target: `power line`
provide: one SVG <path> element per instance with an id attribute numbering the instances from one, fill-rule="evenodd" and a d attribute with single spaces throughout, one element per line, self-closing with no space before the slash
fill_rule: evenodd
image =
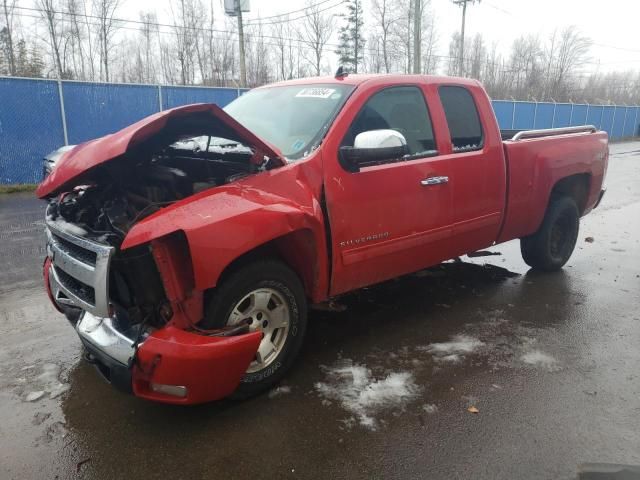
<path id="1" fill-rule="evenodd" d="M 252 21 L 247 23 L 248 26 L 255 25 L 273 25 L 282 23 L 286 23 L 303 19 L 309 17 L 313 15 L 327 11 L 342 5 L 345 3 L 345 0 L 341 0 L 335 4 L 325 8 L 315 11 L 293 18 L 288 18 L 276 21 L 268 22 L 262 22 L 262 19 Z"/>
<path id="2" fill-rule="evenodd" d="M 147 27 L 152 26 L 160 28 L 167 28 L 202 32 L 213 33 L 220 33 L 238 35 L 237 32 L 212 28 L 160 23 L 158 22 L 147 22 L 139 20 L 116 18 L 110 18 L 83 13 L 59 11 L 60 10 L 48 10 L 32 7 L 15 6 L 16 9 L 44 13 L 50 13 L 54 15 L 58 15 L 105 21 L 107 20 L 119 23 L 127 23 L 145 26 Z M 307 43 L 301 39 L 277 37 L 275 36 L 261 34 L 262 37 L 271 39 L 293 41 L 301 43 Z M 340 0 L 340 2 L 319 12 L 334 8 L 344 2 L 344 0 Z M 41 19 L 37 15 L 32 18 Z M 305 18 L 303 16 L 296 19 Z M 260 25 L 258 23 L 250 25 Z"/>
<path id="3" fill-rule="evenodd" d="M 119 23 L 139 25 L 140 27 L 121 25 L 117 28 L 139 32 L 146 32 L 142 27 L 158 27 L 157 34 L 180 36 L 185 34 L 175 30 L 199 31 L 212 34 L 213 38 L 224 40 L 231 36 L 237 36 L 238 32 L 234 31 L 203 27 L 184 26 L 119 18 L 109 18 L 109 20 Z M 50 13 L 62 16 L 58 20 L 68 22 L 73 21 L 63 16 L 80 17 L 85 19 L 104 20 L 108 17 L 80 13 L 51 10 Z M 280 48 L 283 44 L 265 42 L 264 39 L 292 42 L 304 45 L 309 43 L 300 38 L 295 38 L 260 34 L 263 44 Z M 494 67 L 504 68 L 505 62 L 485 60 L 481 63 Z M 447 55 L 430 55 L 431 58 L 447 61 L 460 59 Z M 44 9 L 16 6 L 16 9 L 42 13 L 48 13 Z M 14 13 L 19 17 L 43 20 L 41 16 L 21 13 Z M 636 52 L 640 52 L 640 50 L 629 49 L 621 47 L 616 47 L 608 45 L 594 44 L 600 46 Z M 380 50 L 366 45 L 364 49 L 370 53 L 379 54 Z M 326 48 L 337 48 L 339 44 L 325 43 Z M 100 26 L 100 23 L 90 22 L 82 22 L 93 26 Z M 585 64 L 598 64 L 599 62 L 584 61 Z M 344 2 L 343 1 L 328 8 L 334 8 Z M 469 61 L 470 57 L 463 57 L 463 61 Z M 168 28 L 170 31 L 162 31 L 161 28 Z M 222 34 L 226 36 L 213 36 L 213 34 Z"/>
<path id="4" fill-rule="evenodd" d="M 265 17 L 261 17 L 258 19 L 253 19 L 249 20 L 248 24 L 255 22 L 260 22 L 264 20 L 267 20 L 280 17 L 285 17 L 290 15 L 296 13 L 308 10 L 319 6 L 326 3 L 333 1 L 334 0 L 323 0 L 317 3 L 312 4 L 300 9 L 287 12 L 280 14 Z M 282 22 L 291 21 L 288 19 L 286 19 Z M 339 2 L 344 4 L 344 1 Z M 278 22 L 272 22 L 275 23 L 280 23 Z"/>

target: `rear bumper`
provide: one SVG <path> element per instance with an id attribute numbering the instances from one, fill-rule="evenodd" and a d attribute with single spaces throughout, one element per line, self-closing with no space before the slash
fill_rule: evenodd
<path id="1" fill-rule="evenodd" d="M 137 325 L 123 332 L 116 317 L 99 317 L 85 311 L 81 315 L 74 327 L 88 354 L 87 358 L 107 381 L 120 390 L 147 399 L 164 403 L 179 404 L 198 404 L 224 398 L 235 390 L 255 355 L 261 339 L 261 332 L 255 332 L 229 337 L 206 336 L 167 326 L 144 335 L 138 343 L 139 332 Z M 60 310 L 52 291 L 52 285 L 55 281 L 51 265 L 46 261 L 44 275 L 47 290 L 54 305 Z"/>

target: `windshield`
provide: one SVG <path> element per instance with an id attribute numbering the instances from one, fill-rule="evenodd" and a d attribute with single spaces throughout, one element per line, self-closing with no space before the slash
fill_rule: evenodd
<path id="1" fill-rule="evenodd" d="M 336 115 L 348 97 L 354 87 L 349 85 L 323 84 L 263 88 L 249 91 L 228 105 L 224 109 L 227 113 L 257 136 L 277 147 L 288 159 L 299 159 L 309 154 L 318 146 Z"/>

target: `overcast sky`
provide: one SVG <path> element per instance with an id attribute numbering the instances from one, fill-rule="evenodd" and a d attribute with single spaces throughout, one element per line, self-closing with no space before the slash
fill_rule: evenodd
<path id="1" fill-rule="evenodd" d="M 522 34 L 530 33 L 539 34 L 543 40 L 555 29 L 574 24 L 594 41 L 591 62 L 585 69 L 594 70 L 599 67 L 601 71 L 634 69 L 640 71 L 640 0 L 532 0 L 483 0 L 480 4 L 469 6 L 467 13 L 467 30 L 469 37 L 480 31 L 490 43 L 496 41 L 501 52 L 506 53 L 512 40 Z M 448 44 L 452 33 L 460 28 L 461 9 L 448 0 L 430 0 L 430 8 L 436 20 L 436 26 L 439 37 L 438 53 L 445 56 L 448 52 Z M 306 4 L 300 0 L 251 0 L 251 12 L 246 15 L 247 20 L 274 15 L 300 9 Z M 169 0 L 124 0 L 121 12 L 123 17 L 136 19 L 139 9 L 156 10 L 161 21 L 169 20 Z M 337 13 L 341 12 L 341 6 L 327 11 Z M 371 0 L 364 0 L 365 14 Z M 218 0 L 221 10 L 223 1 Z M 338 25 L 342 19 L 336 19 Z M 323 5 L 331 6 L 332 2 Z"/>

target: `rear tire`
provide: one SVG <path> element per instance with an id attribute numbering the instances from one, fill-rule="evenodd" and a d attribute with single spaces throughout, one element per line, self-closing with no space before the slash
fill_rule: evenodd
<path id="1" fill-rule="evenodd" d="M 575 247 L 578 236 L 580 214 L 576 203 L 570 196 L 552 197 L 542 224 L 537 232 L 530 236 L 521 239 L 521 253 L 524 261 L 534 269 L 544 271 L 557 271 L 568 261 Z"/>
<path id="2" fill-rule="evenodd" d="M 231 397 L 238 399 L 247 398 L 272 387 L 279 382 L 292 365 L 300 351 L 306 330 L 307 318 L 307 304 L 303 286 L 297 275 L 285 264 L 276 260 L 262 260 L 240 267 L 228 276 L 215 291 L 205 306 L 205 314 L 200 326 L 207 329 L 214 329 L 247 321 L 251 331 L 260 330 L 264 335 L 256 356 L 250 365 L 239 386 Z"/>

